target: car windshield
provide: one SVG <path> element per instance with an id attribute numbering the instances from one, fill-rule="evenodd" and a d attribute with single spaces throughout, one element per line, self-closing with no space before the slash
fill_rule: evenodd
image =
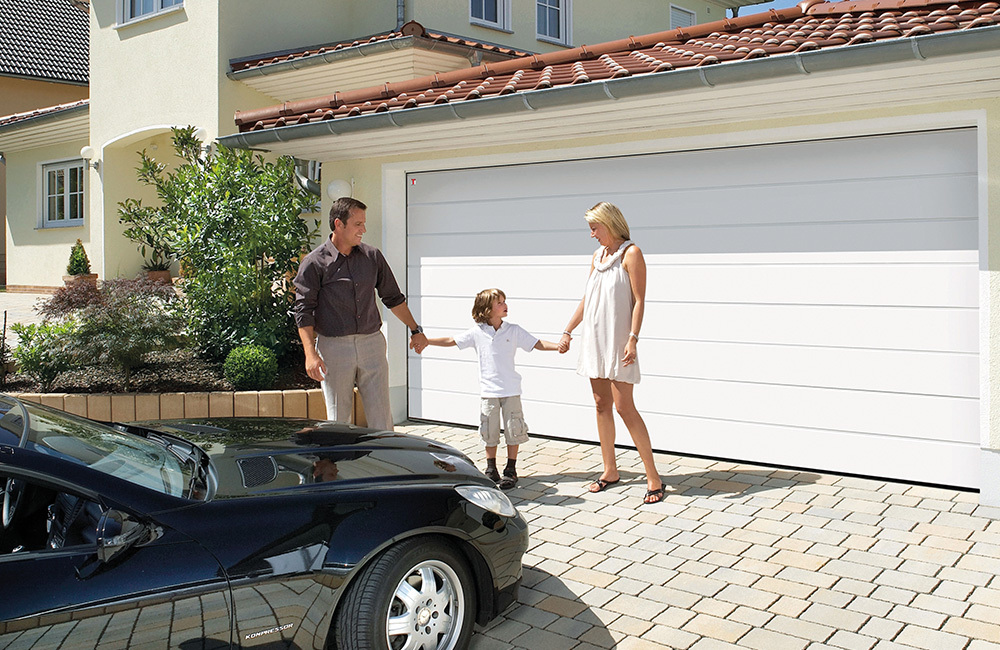
<path id="1" fill-rule="evenodd" d="M 81 464 L 90 468 L 168 495 L 181 496 L 190 480 L 191 469 L 162 445 L 142 437 L 121 432 L 108 426 L 40 405 L 19 402 L 7 397 L 0 397 L 0 443 L 19 446 Z"/>

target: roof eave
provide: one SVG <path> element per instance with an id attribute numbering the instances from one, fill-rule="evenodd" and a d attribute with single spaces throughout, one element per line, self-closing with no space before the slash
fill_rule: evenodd
<path id="1" fill-rule="evenodd" d="M 917 61 L 954 55 L 1000 50 L 1000 26 L 988 26 L 969 31 L 942 33 L 861 44 L 808 52 L 775 55 L 771 57 L 613 79 L 460 102 L 454 102 L 238 133 L 220 138 L 219 142 L 227 147 L 265 149 L 270 145 L 302 139 L 395 127 L 422 125 L 472 117 L 486 117 L 509 113 L 570 106 L 723 85 L 751 82 L 897 62 Z"/>

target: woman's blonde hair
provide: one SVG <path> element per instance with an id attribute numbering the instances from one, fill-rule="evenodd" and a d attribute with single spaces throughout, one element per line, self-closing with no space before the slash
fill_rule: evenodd
<path id="1" fill-rule="evenodd" d="M 475 297 L 474 304 L 472 311 L 472 316 L 475 322 L 480 323 L 488 323 L 492 310 L 494 304 L 499 301 L 505 301 L 506 297 L 504 292 L 497 288 L 481 290 Z"/>
<path id="2" fill-rule="evenodd" d="M 630 239 L 630 233 L 628 224 L 621 212 L 615 205 L 607 202 L 600 202 L 585 213 L 585 218 L 589 224 L 599 224 L 604 225 L 612 236 L 626 240 Z"/>

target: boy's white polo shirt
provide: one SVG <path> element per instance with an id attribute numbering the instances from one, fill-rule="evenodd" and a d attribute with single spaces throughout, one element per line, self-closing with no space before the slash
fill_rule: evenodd
<path id="1" fill-rule="evenodd" d="M 521 377 L 515 370 L 514 359 L 517 348 L 530 352 L 539 340 L 518 325 L 503 321 L 498 331 L 488 324 L 479 324 L 453 337 L 459 350 L 474 346 L 478 352 L 481 389 L 481 397 L 488 398 L 510 397 L 521 394 Z"/>

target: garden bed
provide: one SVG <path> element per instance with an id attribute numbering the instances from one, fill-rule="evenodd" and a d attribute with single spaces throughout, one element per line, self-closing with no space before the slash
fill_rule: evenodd
<path id="1" fill-rule="evenodd" d="M 182 349 L 168 352 L 149 353 L 149 363 L 133 372 L 129 393 L 160 393 L 233 391 L 234 387 L 223 377 L 222 364 L 195 357 L 190 350 Z M 121 373 L 107 365 L 96 365 L 64 372 L 57 379 L 50 392 L 63 393 L 124 393 Z M 300 353 L 287 356 L 279 365 L 279 374 L 271 390 L 318 389 L 318 383 L 308 377 L 304 368 L 304 359 Z M 9 376 L 1 391 L 9 393 L 31 393 L 42 392 L 39 384 L 26 375 L 17 373 Z"/>

